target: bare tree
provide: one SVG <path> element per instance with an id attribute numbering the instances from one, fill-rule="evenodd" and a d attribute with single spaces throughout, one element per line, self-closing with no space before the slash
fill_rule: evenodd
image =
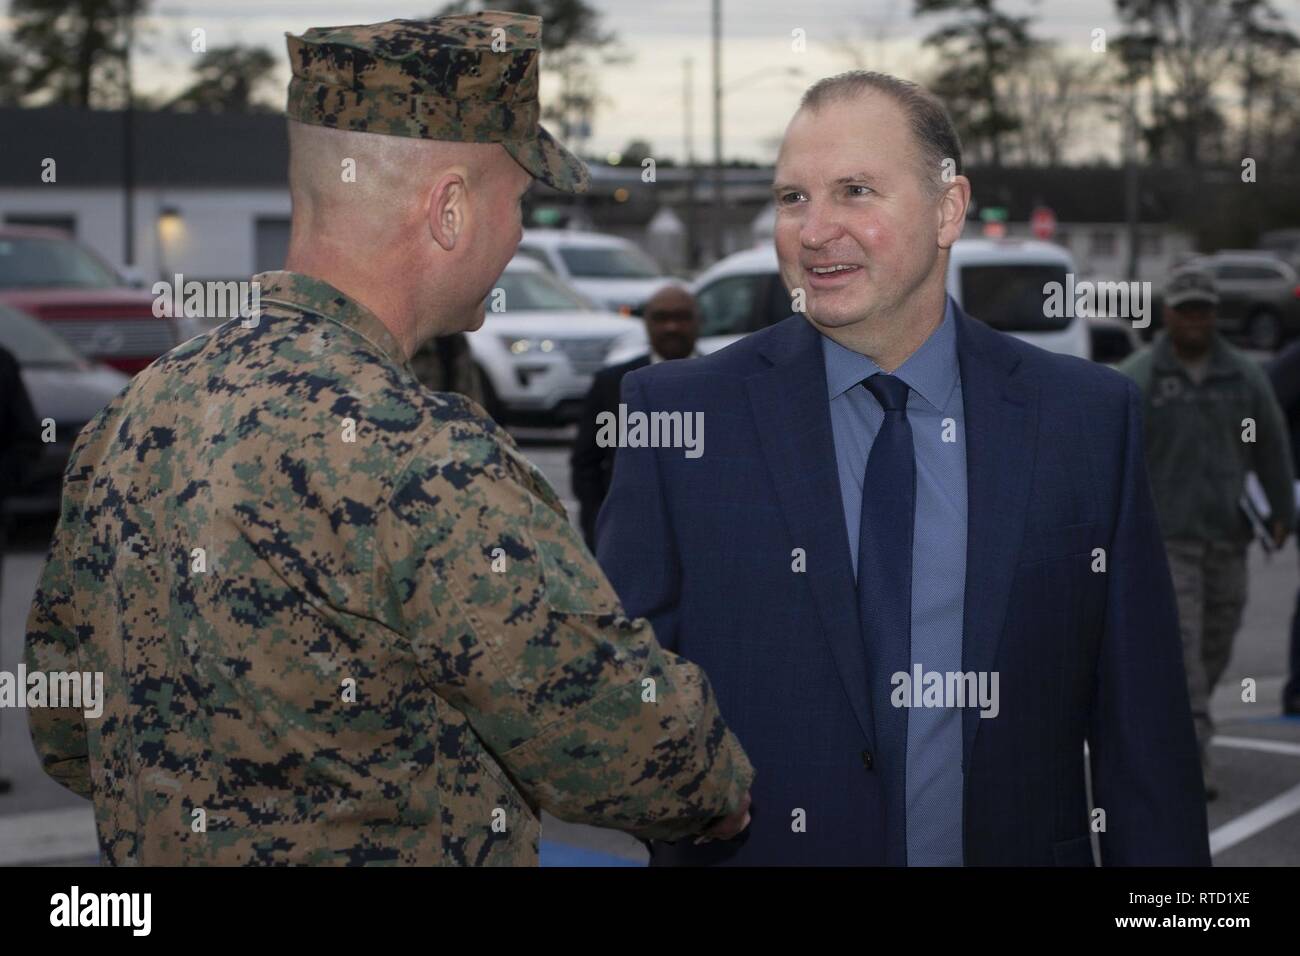
<path id="1" fill-rule="evenodd" d="M 1054 44 L 1040 44 L 1029 53 L 1023 66 L 1004 79 L 1001 97 L 1006 111 L 1017 118 L 1018 128 L 1012 137 L 1018 159 L 1025 164 L 1055 166 L 1063 162 L 1072 139 L 1085 115 L 1099 107 L 1103 85 L 1104 60 L 1094 56 L 1070 56 Z"/>
<path id="2" fill-rule="evenodd" d="M 218 112 L 256 112 L 271 108 L 254 96 L 260 87 L 269 87 L 276 62 L 275 56 L 266 48 L 233 45 L 210 49 L 200 57 L 194 68 L 195 81 L 167 104 L 167 108 L 183 111 Z"/>
<path id="3" fill-rule="evenodd" d="M 126 68 L 135 21 L 146 9 L 150 0 L 12 0 L 10 12 L 15 24 L 13 35 L 19 54 L 23 77 L 23 95 L 25 99 L 91 108 L 122 105 L 127 87 Z"/>
<path id="4" fill-rule="evenodd" d="M 1254 101 L 1263 82 L 1263 63 L 1270 51 L 1281 51 L 1295 36 L 1280 26 L 1281 18 L 1266 0 L 1115 0 L 1117 13 L 1127 32 L 1120 39 L 1132 55 L 1129 63 L 1140 70 L 1150 92 L 1150 121 L 1144 133 L 1150 155 L 1167 162 L 1177 161 L 1195 168 L 1209 158 L 1223 158 L 1228 121 L 1216 100 L 1216 90 L 1237 71 L 1244 83 L 1243 98 L 1247 127 L 1253 125 Z M 1135 54 L 1145 50 L 1145 61 Z"/>
<path id="5" fill-rule="evenodd" d="M 4 47 L 0 49 L 0 106 L 11 107 L 19 105 L 23 90 L 23 79 L 20 74 L 20 62 L 17 53 L 10 48 Z"/>
<path id="6" fill-rule="evenodd" d="M 956 19 L 927 36 L 922 43 L 941 51 L 945 64 L 930 83 L 931 88 L 947 102 L 964 142 L 974 152 L 983 151 L 988 162 L 997 167 L 1002 164 L 1003 144 L 1006 135 L 1020 129 L 1020 118 L 1005 108 L 999 82 L 1013 71 L 1020 69 L 1036 42 L 1029 34 L 1030 17 L 1008 15 L 997 8 L 997 0 L 915 0 L 915 15 L 957 15 Z"/>
<path id="7" fill-rule="evenodd" d="M 830 39 L 826 45 L 832 53 L 846 61 L 852 70 L 870 70 L 889 73 L 900 72 L 893 65 L 887 51 L 888 45 L 893 38 L 896 26 L 900 19 L 899 6 L 906 0 L 884 0 L 876 5 L 879 9 L 872 15 L 857 16 L 860 28 L 856 36 L 847 33 L 840 33 Z"/>
<path id="8" fill-rule="evenodd" d="M 1293 61 L 1300 44 L 1300 39 L 1286 27 L 1280 15 L 1264 0 L 1234 0 L 1233 7 L 1242 31 L 1242 42 L 1235 61 L 1240 83 L 1242 120 L 1239 150 L 1241 156 L 1252 156 L 1255 150 L 1256 104 L 1263 95 L 1285 82 L 1287 64 Z"/>

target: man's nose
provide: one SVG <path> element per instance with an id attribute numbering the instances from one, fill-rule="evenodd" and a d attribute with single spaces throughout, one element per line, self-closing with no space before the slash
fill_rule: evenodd
<path id="1" fill-rule="evenodd" d="M 820 203 L 810 202 L 800 230 L 800 241 L 805 248 L 818 249 L 843 234 L 843 228 L 834 209 Z"/>

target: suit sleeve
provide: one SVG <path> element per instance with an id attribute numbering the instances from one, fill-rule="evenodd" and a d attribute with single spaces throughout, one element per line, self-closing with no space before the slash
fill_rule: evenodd
<path id="1" fill-rule="evenodd" d="M 655 450 L 648 447 L 620 448 L 615 463 L 610 490 L 597 522 L 597 556 L 602 567 L 630 615 L 650 619 L 660 644 L 670 651 L 681 653 L 679 613 L 680 570 L 675 539 L 668 515 Z M 628 407 L 628 414 L 648 411 L 640 374 L 632 372 L 623 379 L 622 400 Z"/>
<path id="2" fill-rule="evenodd" d="M 706 676 L 699 668 L 659 648 L 648 622 L 630 619 L 542 476 L 507 442 L 472 422 L 458 422 L 403 472 L 379 535 L 388 566 L 382 576 L 392 591 L 417 660 L 439 695 L 465 714 L 475 732 L 532 802 L 565 820 L 621 829 L 646 839 L 677 839 L 703 831 L 715 818 L 735 812 L 754 775 L 739 742 L 724 724 Z"/>
<path id="3" fill-rule="evenodd" d="M 26 624 L 25 665 L 29 672 L 80 672 L 74 591 L 75 565 L 66 543 L 72 533 L 68 525 L 69 516 L 76 512 L 67 505 L 65 496 L 64 516 L 57 529 Z M 46 774 L 71 791 L 88 799 L 92 796 L 85 717 L 82 710 L 74 708 L 38 707 L 27 710 L 33 744 Z"/>
<path id="4" fill-rule="evenodd" d="M 1119 504 L 1107 562 L 1107 606 L 1089 735 L 1094 805 L 1105 811 L 1106 830 L 1099 835 L 1103 865 L 1210 865 L 1204 792 L 1190 709 L 1172 581 L 1150 491 L 1144 455 L 1140 392 L 1129 384 Z"/>

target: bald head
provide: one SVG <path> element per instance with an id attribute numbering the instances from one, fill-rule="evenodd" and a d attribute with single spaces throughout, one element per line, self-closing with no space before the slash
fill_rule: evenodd
<path id="1" fill-rule="evenodd" d="M 287 268 L 325 280 L 373 310 L 411 352 L 429 337 L 478 327 L 483 317 L 482 304 L 521 238 L 520 200 L 533 179 L 499 144 L 451 142 L 351 131 L 289 121 L 290 177 L 293 219 Z"/>
<path id="2" fill-rule="evenodd" d="M 288 122 L 290 150 L 289 180 L 295 218 L 319 240 L 332 232 L 377 239 L 393 236 L 424 216 L 423 199 L 442 173 L 459 166 L 470 183 L 485 177 L 501 149 L 495 145 L 446 142 L 341 130 L 292 121 Z"/>

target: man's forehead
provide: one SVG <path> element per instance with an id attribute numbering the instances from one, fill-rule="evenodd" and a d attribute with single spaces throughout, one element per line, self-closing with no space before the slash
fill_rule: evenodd
<path id="1" fill-rule="evenodd" d="M 864 97 L 824 105 L 816 110 L 801 109 L 791 121 L 778 154 L 775 171 L 777 181 L 793 176 L 832 182 L 859 174 L 875 176 L 885 175 L 893 168 L 898 150 L 910 148 L 910 129 L 901 113 L 895 115 L 873 108 L 868 99 L 878 101 L 883 97 Z"/>
<path id="2" fill-rule="evenodd" d="M 683 304 L 694 305 L 694 299 L 688 290 L 680 286 L 670 285 L 656 292 L 647 302 L 645 307 L 648 309 L 674 306 Z"/>

